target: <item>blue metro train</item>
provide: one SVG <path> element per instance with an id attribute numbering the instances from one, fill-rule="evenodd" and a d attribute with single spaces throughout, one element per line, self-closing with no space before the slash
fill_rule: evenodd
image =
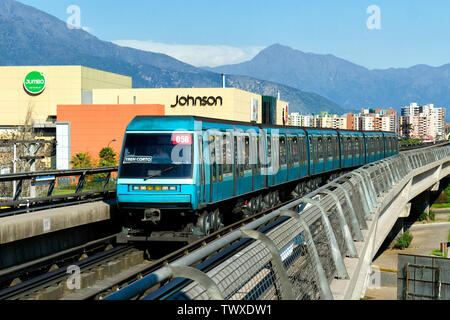
<path id="1" fill-rule="evenodd" d="M 398 153 L 398 139 L 396 133 L 305 128 L 247 123 L 188 116 L 136 116 L 127 127 L 120 159 L 117 183 L 117 199 L 119 208 L 126 218 L 126 223 L 131 227 L 150 226 L 155 229 L 204 235 L 217 230 L 233 216 L 251 215 L 274 206 L 294 195 L 302 195 L 316 188 L 322 183 L 335 178 L 339 172 L 360 166 Z"/>

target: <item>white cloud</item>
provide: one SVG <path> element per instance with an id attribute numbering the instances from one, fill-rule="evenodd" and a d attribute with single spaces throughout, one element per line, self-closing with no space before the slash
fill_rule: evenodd
<path id="1" fill-rule="evenodd" d="M 199 67 L 205 66 L 212 67 L 230 64 L 234 64 L 250 60 L 260 52 L 264 47 L 255 46 L 253 47 L 235 47 L 223 45 L 195 45 L 173 44 L 169 44 L 150 41 L 128 40 L 117 40 L 112 42 L 121 46 L 131 47 L 137 49 L 159 53 L 163 53 L 175 58 L 183 62 Z"/>

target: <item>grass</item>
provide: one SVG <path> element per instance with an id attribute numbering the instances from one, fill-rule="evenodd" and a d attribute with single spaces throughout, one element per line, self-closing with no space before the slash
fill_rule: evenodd
<path id="1" fill-rule="evenodd" d="M 434 204 L 430 207 L 433 208 L 450 208 L 450 203 L 436 203 L 438 204 Z"/>
<path id="2" fill-rule="evenodd" d="M 433 251 L 428 255 L 435 256 L 437 256 L 447 258 L 448 256 L 448 249 L 445 254 L 444 256 L 441 251 L 438 249 Z"/>

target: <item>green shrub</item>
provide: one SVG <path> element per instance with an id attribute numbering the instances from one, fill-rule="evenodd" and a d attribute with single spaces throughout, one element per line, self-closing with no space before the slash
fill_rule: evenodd
<path id="1" fill-rule="evenodd" d="M 435 221 L 435 212 L 431 210 L 429 212 L 429 216 L 431 221 Z"/>
<path id="2" fill-rule="evenodd" d="M 409 247 L 413 239 L 413 235 L 411 234 L 409 230 L 408 230 L 402 234 L 397 240 L 397 241 L 394 246 L 394 248 L 398 249 L 403 250 Z"/>
<path id="3" fill-rule="evenodd" d="M 424 212 L 420 214 L 417 220 L 419 221 L 423 221 L 427 219 L 428 215 L 426 212 Z"/>

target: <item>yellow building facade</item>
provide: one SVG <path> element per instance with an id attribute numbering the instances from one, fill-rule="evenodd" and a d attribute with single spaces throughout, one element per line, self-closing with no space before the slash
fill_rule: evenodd
<path id="1" fill-rule="evenodd" d="M 119 89 L 132 87 L 132 78 L 130 77 L 94 69 L 81 66 L 0 66 L 0 126 L 12 127 L 24 125 L 29 112 L 31 124 L 44 124 L 56 119 L 58 104 L 92 104 L 92 90 L 99 88 L 114 88 Z M 43 87 L 41 92 L 35 93 L 28 91 L 27 83 L 35 82 Z M 28 75 L 33 72 L 41 74 L 42 79 L 29 79 Z"/>
<path id="2" fill-rule="evenodd" d="M 143 89 L 93 89 L 93 104 L 161 104 L 165 106 L 165 115 L 189 115 L 237 121 L 262 123 L 262 96 L 257 94 L 234 88 L 147 88 Z M 278 100 L 276 116 L 277 118 L 277 124 L 283 124 L 283 113 L 282 108 L 289 103 Z"/>

